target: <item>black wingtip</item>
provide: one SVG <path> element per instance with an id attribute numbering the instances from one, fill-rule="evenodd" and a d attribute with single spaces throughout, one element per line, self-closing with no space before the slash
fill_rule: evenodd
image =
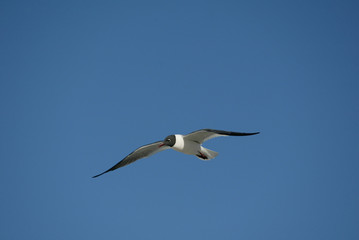
<path id="1" fill-rule="evenodd" d="M 247 136 L 256 135 L 260 133 L 261 132 L 256 132 L 252 133 L 234 133 L 230 135 L 237 136 Z"/>
<path id="2" fill-rule="evenodd" d="M 102 175 L 103 173 L 96 175 L 91 178 L 96 178 Z"/>
<path id="3" fill-rule="evenodd" d="M 260 132 L 249 133 L 243 132 L 236 132 L 220 130 L 210 129 L 202 129 L 202 130 L 215 133 L 222 135 L 231 136 L 247 136 L 259 134 Z"/>
<path id="4" fill-rule="evenodd" d="M 94 176 L 91 178 L 96 178 L 110 171 L 111 170 L 108 170 L 104 172 Z"/>
<path id="5" fill-rule="evenodd" d="M 243 132 L 230 132 L 227 134 L 225 135 L 234 136 L 249 136 L 259 134 L 260 132 L 247 133 Z"/>

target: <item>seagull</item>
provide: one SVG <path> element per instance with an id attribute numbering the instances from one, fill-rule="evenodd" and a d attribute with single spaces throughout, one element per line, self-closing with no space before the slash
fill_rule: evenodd
<path id="1" fill-rule="evenodd" d="M 176 134 L 167 136 L 163 141 L 159 141 L 146 145 L 140 147 L 135 150 L 115 165 L 109 169 L 93 177 L 94 178 L 98 177 L 106 173 L 117 169 L 123 167 L 140 159 L 148 157 L 154 154 L 170 148 L 182 153 L 190 155 L 194 155 L 202 160 L 209 160 L 215 158 L 218 154 L 218 152 L 213 151 L 202 146 L 202 143 L 213 138 L 223 136 L 246 136 L 258 134 L 259 132 L 250 133 L 238 132 L 225 131 L 221 130 L 207 129 L 202 129 L 190 133 L 186 135 Z"/>

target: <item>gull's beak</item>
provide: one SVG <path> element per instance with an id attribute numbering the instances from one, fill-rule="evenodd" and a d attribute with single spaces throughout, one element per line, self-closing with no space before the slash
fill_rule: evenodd
<path id="1" fill-rule="evenodd" d="M 161 147 L 165 145 L 166 144 L 162 143 L 158 146 L 160 148 Z"/>

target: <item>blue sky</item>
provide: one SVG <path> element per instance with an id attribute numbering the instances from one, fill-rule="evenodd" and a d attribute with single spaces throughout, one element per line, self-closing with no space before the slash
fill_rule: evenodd
<path id="1" fill-rule="evenodd" d="M 359 60 L 358 3 L 354 1 L 0 1 L 0 111 L 0 146 L 1 172 L 0 239 L 298 239 L 359 239 L 359 149 L 358 144 L 359 124 Z M 210 128 L 244 132 L 261 131 L 260 135 L 245 137 L 217 138 L 205 143 L 206 147 L 219 152 L 218 157 L 208 162 L 170 150 L 162 152 L 95 179 L 90 177 L 111 167 L 136 148 L 174 133 L 188 133 L 201 128 Z"/>

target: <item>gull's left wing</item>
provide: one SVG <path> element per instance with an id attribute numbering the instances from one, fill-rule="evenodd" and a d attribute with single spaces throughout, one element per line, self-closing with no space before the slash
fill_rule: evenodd
<path id="1" fill-rule="evenodd" d="M 116 165 L 104 172 L 92 177 L 95 178 L 101 176 L 101 175 L 119 168 L 127 165 L 140 159 L 148 157 L 154 154 L 167 149 L 171 147 L 165 145 L 161 147 L 162 141 L 159 141 L 140 147 L 131 153 L 122 160 L 116 164 Z"/>

